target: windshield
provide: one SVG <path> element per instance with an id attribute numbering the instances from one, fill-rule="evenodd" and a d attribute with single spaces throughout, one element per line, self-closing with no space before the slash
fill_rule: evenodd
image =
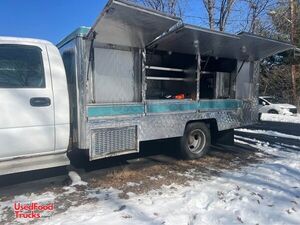
<path id="1" fill-rule="evenodd" d="M 269 102 L 273 104 L 277 104 L 281 102 L 277 101 L 279 100 L 273 97 L 265 97 L 264 99 Z"/>

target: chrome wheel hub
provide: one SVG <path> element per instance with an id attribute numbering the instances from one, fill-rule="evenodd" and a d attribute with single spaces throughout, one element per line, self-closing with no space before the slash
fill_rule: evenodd
<path id="1" fill-rule="evenodd" d="M 201 152 L 203 150 L 206 143 L 206 137 L 203 131 L 199 129 L 198 129 L 191 131 L 188 137 L 188 147 L 191 152 L 197 154 Z"/>

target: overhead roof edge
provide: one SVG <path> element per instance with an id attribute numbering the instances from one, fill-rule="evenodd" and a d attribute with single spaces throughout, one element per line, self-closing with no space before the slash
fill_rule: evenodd
<path id="1" fill-rule="evenodd" d="M 65 37 L 55 45 L 59 48 L 60 48 L 72 40 L 77 37 L 84 37 L 89 33 L 90 29 L 90 27 L 81 26 Z"/>
<path id="2" fill-rule="evenodd" d="M 126 6 L 137 8 L 141 10 L 145 10 L 147 12 L 151 12 L 161 16 L 163 16 L 174 19 L 175 20 L 181 20 L 181 18 L 176 16 L 171 15 L 167 13 L 162 12 L 157 10 L 142 6 L 143 5 L 135 4 L 134 3 L 124 0 L 109 0 L 111 1 L 119 4 L 128 5 Z"/>
<path id="3" fill-rule="evenodd" d="M 291 43 L 287 41 L 284 41 L 270 38 L 255 34 L 243 31 L 244 32 L 240 32 L 236 35 L 241 37 L 243 36 L 247 36 L 260 39 L 262 40 L 266 40 L 281 44 L 285 44 L 290 46 L 291 47 L 295 47 L 296 49 L 296 46 L 295 46 Z"/>
<path id="4" fill-rule="evenodd" d="M 144 7 L 140 5 L 124 0 L 109 0 L 103 9 L 101 13 L 97 18 L 86 37 L 92 38 L 91 37 L 94 35 L 92 34 L 95 30 L 95 29 L 96 26 L 99 22 L 109 10 L 112 5 L 115 4 L 128 7 L 129 8 L 137 9 L 146 13 L 150 13 L 173 20 L 177 22 L 181 20 L 181 18 L 179 17 L 173 16 L 169 14 L 156 10 L 150 8 Z"/>
<path id="5" fill-rule="evenodd" d="M 220 31 L 202 27 L 199 26 L 186 23 L 184 23 L 184 27 L 186 27 L 188 29 L 192 29 L 205 32 L 218 35 L 226 36 L 231 38 L 240 39 L 238 35 L 230 33 Z"/>

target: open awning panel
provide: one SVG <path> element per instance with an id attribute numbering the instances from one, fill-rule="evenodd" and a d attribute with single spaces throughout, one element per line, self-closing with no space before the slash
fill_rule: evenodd
<path id="1" fill-rule="evenodd" d="M 230 58 L 234 58 L 238 57 L 237 52 L 232 51 L 232 49 L 236 48 L 236 44 L 239 39 L 236 35 L 226 34 L 221 32 L 217 32 L 206 29 L 188 25 L 185 25 L 178 30 L 178 31 L 170 33 L 153 43 L 148 47 L 166 51 L 171 51 L 180 53 L 191 54 L 196 54 L 198 50 L 197 50 L 194 43 L 198 42 L 199 49 L 201 55 L 208 55 L 212 56 Z"/>
<path id="2" fill-rule="evenodd" d="M 97 43 L 104 43 L 125 46 L 143 48 L 161 34 L 180 21 L 180 19 L 166 15 L 162 13 L 137 6 L 124 1 L 116 0 L 111 0 L 106 6 L 94 25 L 91 30 L 90 34 L 94 31 L 97 33 L 95 41 Z"/>
<path id="3" fill-rule="evenodd" d="M 201 55 L 238 59 L 239 60 L 254 61 L 259 60 L 277 53 L 295 48 L 291 44 L 261 37 L 247 33 L 241 33 L 237 35 L 214 31 L 196 26 L 182 24 L 182 26 L 175 26 L 181 23 L 180 18 L 174 17 L 152 10 L 144 8 L 122 0 L 110 0 L 90 31 L 89 35 L 96 31 L 95 43 L 109 44 L 132 47 L 143 48 L 147 47 L 160 50 L 191 54 L 196 54 L 195 42 L 197 41 Z M 177 27 L 169 32 L 170 28 Z"/>
<path id="4" fill-rule="evenodd" d="M 240 60 L 253 61 L 259 60 L 283 51 L 295 48 L 291 44 L 274 40 L 265 38 L 247 33 L 243 33 L 236 35 L 229 34 L 222 32 L 215 31 L 190 25 L 185 25 L 175 32 L 170 33 L 157 40 L 148 47 L 153 48 L 158 50 L 178 52 L 188 54 L 196 54 L 197 50 L 195 47 L 195 42 L 198 42 L 199 49 L 201 55 L 236 59 Z"/>
<path id="5" fill-rule="evenodd" d="M 289 43 L 284 42 L 271 39 L 244 32 L 241 33 L 237 35 L 241 38 L 241 45 L 247 47 L 244 49 L 248 56 L 249 55 L 249 60 L 259 60 L 275 54 L 283 52 L 287 50 L 293 49 L 296 47 L 295 46 Z"/>

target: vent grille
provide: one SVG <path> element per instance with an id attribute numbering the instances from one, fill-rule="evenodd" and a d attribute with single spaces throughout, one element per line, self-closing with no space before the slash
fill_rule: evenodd
<path id="1" fill-rule="evenodd" d="M 123 154 L 123 152 L 133 151 L 137 151 L 137 126 L 128 126 L 130 127 L 107 128 L 97 129 L 92 131 L 92 146 L 93 156 L 98 157 L 98 158 L 103 156 L 114 155 Z"/>

